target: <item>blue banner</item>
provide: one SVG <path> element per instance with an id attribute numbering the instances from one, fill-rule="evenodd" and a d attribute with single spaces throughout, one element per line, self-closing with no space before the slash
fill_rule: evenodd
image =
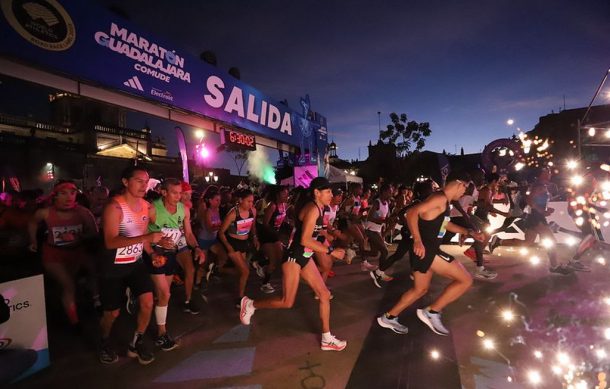
<path id="1" fill-rule="evenodd" d="M 203 115 L 297 147 L 312 146 L 314 138 L 312 120 L 308 116 L 309 98 L 301 114 L 266 96 L 261 92 L 191 55 L 181 48 L 138 29 L 137 27 L 91 2 L 79 0 L 1 0 L 4 19 L 0 26 L 0 55 L 28 62 L 50 71 L 61 73 L 70 78 L 122 91 L 171 106 Z"/>

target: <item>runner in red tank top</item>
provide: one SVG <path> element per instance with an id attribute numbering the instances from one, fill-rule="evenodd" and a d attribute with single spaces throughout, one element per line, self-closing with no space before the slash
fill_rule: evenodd
<path id="1" fill-rule="evenodd" d="M 92 262 L 88 260 L 84 245 L 85 241 L 96 236 L 98 231 L 94 218 L 90 211 L 76 203 L 77 188 L 73 181 L 60 181 L 54 187 L 52 194 L 53 201 L 51 207 L 39 209 L 31 220 L 28 228 L 30 239 L 30 249 L 34 252 L 38 251 L 38 243 L 36 239 L 36 234 L 39 224 L 44 221 L 48 230 L 47 238 L 43 244 L 42 251 L 42 262 L 45 270 L 49 276 L 59 283 L 62 289 L 62 302 L 70 324 L 75 325 L 79 324 L 75 300 L 75 287 L 74 276 L 82 266 L 89 268 L 89 274 L 93 276 L 93 269 Z"/>

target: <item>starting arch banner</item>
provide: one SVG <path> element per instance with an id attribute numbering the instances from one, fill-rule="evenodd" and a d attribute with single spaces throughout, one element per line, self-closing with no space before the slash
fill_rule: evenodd
<path id="1" fill-rule="evenodd" d="M 297 112 L 265 95 L 255 88 L 244 83 L 215 67 L 204 62 L 177 46 L 144 31 L 90 1 L 74 0 L 0 0 L 2 15 L 0 23 L 0 55 L 26 62 L 72 79 L 129 93 L 173 107 L 199 114 L 245 129 L 277 141 L 299 147 L 304 144 L 303 137 L 314 140 L 317 134 L 311 136 L 312 130 L 317 132 L 321 125 L 312 120 L 310 112 Z"/>

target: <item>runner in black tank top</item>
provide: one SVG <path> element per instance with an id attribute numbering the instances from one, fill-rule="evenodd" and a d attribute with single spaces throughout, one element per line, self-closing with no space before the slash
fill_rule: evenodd
<path id="1" fill-rule="evenodd" d="M 472 281 L 470 274 L 464 269 L 460 263 L 440 250 L 440 243 L 446 229 L 457 233 L 469 235 L 478 240 L 483 240 L 483 235 L 448 222 L 449 208 L 449 202 L 458 200 L 464 193 L 469 181 L 468 176 L 457 173 L 451 173 L 447 178 L 447 183 L 441 192 L 436 193 L 408 210 L 406 219 L 413 238 L 413 245 L 409 252 L 414 279 L 414 286 L 402 295 L 398 303 L 386 313 L 377 319 L 379 325 L 401 334 L 407 333 L 407 327 L 398 322 L 397 315 L 427 293 L 434 272 L 453 281 L 427 309 L 417 309 L 418 318 L 439 335 L 448 335 L 449 331 L 444 326 L 441 320 L 440 311 L 447 305 L 458 298 L 470 288 Z"/>
<path id="2" fill-rule="evenodd" d="M 276 186 L 271 188 L 267 196 L 268 204 L 264 211 L 261 227 L 258 231 L 262 249 L 264 256 L 268 259 L 269 263 L 265 270 L 261 288 L 264 293 L 271 293 L 275 292 L 275 288 L 271 285 L 270 280 L 273 273 L 279 265 L 284 255 L 284 248 L 280 239 L 279 232 L 286 220 L 287 208 L 288 192 L 287 188 L 280 186 Z"/>
<path id="3" fill-rule="evenodd" d="M 244 324 L 249 326 L 250 320 L 256 309 L 270 308 L 275 309 L 292 307 L 297 293 L 300 278 L 303 278 L 319 298 L 322 329 L 321 350 L 342 351 L 347 343 L 334 337 L 330 332 L 330 293 L 323 281 L 317 268 L 310 258 L 314 252 L 327 253 L 341 260 L 345 253 L 343 249 L 335 249 L 325 246 L 316 240 L 317 235 L 322 226 L 322 207 L 329 204 L 332 198 L 329 181 L 319 176 L 311 182 L 309 191 L 310 201 L 301 207 L 297 207 L 296 228 L 297 230 L 289 250 L 289 254 L 282 266 L 284 284 L 283 296 L 269 299 L 254 301 L 245 296 L 241 301 L 240 321 Z"/>
<path id="4" fill-rule="evenodd" d="M 239 275 L 238 290 L 238 299 L 236 299 L 235 306 L 239 307 L 241 299 L 245 294 L 245 290 L 249 274 L 249 268 L 246 256 L 251 249 L 250 242 L 251 241 L 256 251 L 259 249 L 259 244 L 256 234 L 255 222 L 256 214 L 253 208 L 254 198 L 252 192 L 248 189 L 241 189 L 236 194 L 239 199 L 238 204 L 235 208 L 230 211 L 224 219 L 219 231 L 218 237 L 226 249 L 230 260 L 234 263 Z"/>

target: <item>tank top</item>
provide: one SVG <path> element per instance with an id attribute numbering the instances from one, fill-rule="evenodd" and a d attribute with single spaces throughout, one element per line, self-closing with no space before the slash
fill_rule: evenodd
<path id="1" fill-rule="evenodd" d="M 185 208 L 183 202 L 178 202 L 176 212 L 172 214 L 166 208 L 163 202 L 162 198 L 153 201 L 153 205 L 156 213 L 156 219 L 154 223 L 151 222 L 148 226 L 148 232 L 162 232 L 164 236 L 170 237 L 177 249 L 181 249 L 187 246 L 184 231 Z"/>
<path id="2" fill-rule="evenodd" d="M 385 205 L 380 199 L 376 199 L 376 201 L 379 205 L 377 210 L 374 212 L 373 217 L 376 218 L 386 218 L 389 212 L 389 202 L 386 200 Z M 381 233 L 383 224 L 379 224 L 371 221 L 367 221 L 366 229 L 372 231 Z"/>
<path id="3" fill-rule="evenodd" d="M 125 201 L 122 196 L 118 196 L 114 199 L 120 207 L 122 212 L 122 218 L 119 225 L 119 235 L 125 237 L 135 237 L 147 234 L 149 220 L 148 209 L 148 204 L 144 199 L 140 199 L 140 211 L 133 211 Z M 143 243 L 139 242 L 125 247 L 109 250 L 112 255 L 113 264 L 118 265 L 132 264 L 141 260 L 143 249 Z"/>
<path id="4" fill-rule="evenodd" d="M 418 226 L 422 242 L 426 249 L 434 248 L 435 249 L 439 247 L 441 242 L 441 238 L 445 235 L 447 222 L 449 222 L 450 206 L 449 202 L 447 200 L 445 211 L 432 220 L 426 220 L 419 218 L 418 222 Z"/>
<path id="5" fill-rule="evenodd" d="M 274 211 L 271 217 L 270 223 L 271 223 L 273 228 L 277 231 L 279 231 L 286 217 L 286 210 L 287 208 L 286 203 L 279 203 L 278 205 L 277 203 Z M 275 203 L 271 203 L 269 205 L 273 204 Z"/>
<path id="6" fill-rule="evenodd" d="M 205 222 L 201 222 L 200 225 L 201 227 L 198 234 L 198 238 L 202 240 L 213 240 L 217 238 L 217 232 L 222 222 L 219 215 L 218 210 L 213 213 L 211 208 L 208 208 L 206 212 L 212 212 L 210 218 L 211 223 L 216 229 L 209 230 Z"/>
<path id="7" fill-rule="evenodd" d="M 293 238 L 289 248 L 289 255 L 293 257 L 297 257 L 298 256 L 306 258 L 310 258 L 314 253 L 314 251 L 304 246 L 300 243 L 303 230 L 303 222 L 297 217 L 295 223 L 296 224 Z M 318 217 L 317 217 L 312 235 L 312 238 L 317 240 L 319 233 L 323 228 L 323 216 L 318 206 L 314 203 L 318 211 Z"/>
<path id="8" fill-rule="evenodd" d="M 254 224 L 254 219 L 252 210 L 248 211 L 248 218 L 242 218 L 240 214 L 239 207 L 234 207 L 235 213 L 235 219 L 233 223 L 229 226 L 228 233 L 233 235 L 242 236 L 248 236 L 252 227 L 253 222 Z"/>
<path id="9" fill-rule="evenodd" d="M 323 227 L 324 229 L 328 229 L 328 227 L 333 225 L 335 221 L 337 215 L 338 205 L 329 205 L 331 206 L 326 206 L 324 207 L 323 218 Z"/>
<path id="10" fill-rule="evenodd" d="M 61 218 L 58 212 L 54 207 L 50 207 L 49 210 L 48 215 L 45 221 L 48 228 L 48 232 L 47 243 L 52 246 L 61 247 L 73 247 L 82 243 L 84 224 L 83 216 L 90 212 L 85 208 L 79 205 L 67 212 L 68 218 Z M 65 234 L 70 234 L 74 236 L 74 240 L 67 240 L 68 236 Z"/>

